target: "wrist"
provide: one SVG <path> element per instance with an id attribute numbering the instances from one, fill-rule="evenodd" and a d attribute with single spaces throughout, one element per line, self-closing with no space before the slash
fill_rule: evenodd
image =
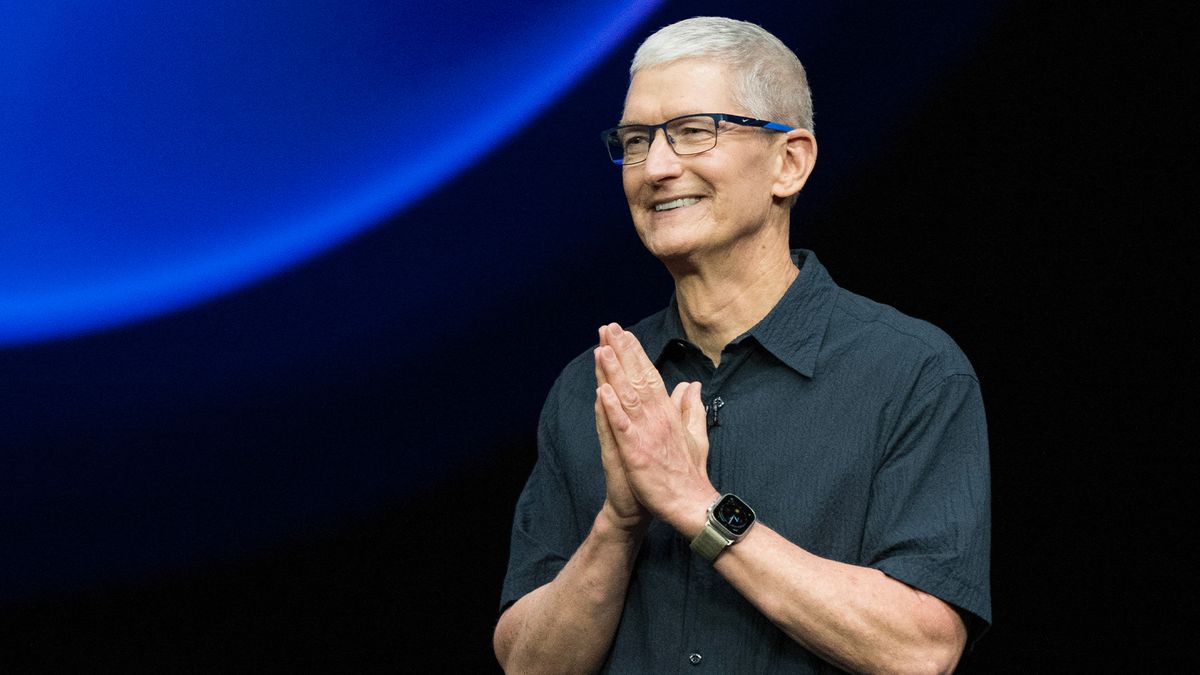
<path id="1" fill-rule="evenodd" d="M 608 540 L 640 540 L 647 528 L 651 519 L 649 513 L 627 514 L 622 514 L 618 512 L 611 502 L 606 499 L 595 519 L 593 525 L 593 531 L 602 538 Z"/>
<path id="2" fill-rule="evenodd" d="M 733 493 L 726 493 L 715 500 L 706 511 L 706 524 L 691 541 L 690 546 L 691 550 L 712 564 L 724 550 L 740 541 L 748 533 L 756 520 L 756 516 L 752 508 Z"/>
<path id="3" fill-rule="evenodd" d="M 695 537 L 705 526 L 708 520 L 708 509 L 716 499 L 720 497 L 720 493 L 710 486 L 707 490 L 699 491 L 680 502 L 677 507 L 673 510 L 674 514 L 669 521 L 678 532 L 689 541 Z"/>

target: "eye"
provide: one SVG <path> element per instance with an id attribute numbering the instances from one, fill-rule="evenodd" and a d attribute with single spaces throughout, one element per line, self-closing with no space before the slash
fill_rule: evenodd
<path id="1" fill-rule="evenodd" d="M 639 130 L 629 130 L 620 134 L 621 146 L 627 150 L 639 148 L 649 142 L 649 135 L 645 131 Z"/>
<path id="2" fill-rule="evenodd" d="M 685 147 L 690 147 L 709 144 L 714 137 L 715 131 L 713 122 L 710 118 L 696 117 L 678 120 L 672 124 L 669 132 L 674 141 L 685 143 Z"/>

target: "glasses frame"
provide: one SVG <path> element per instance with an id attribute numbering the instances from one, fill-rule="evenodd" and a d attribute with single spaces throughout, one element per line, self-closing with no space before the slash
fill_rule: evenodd
<path id="1" fill-rule="evenodd" d="M 619 158 L 614 156 L 614 149 L 621 149 L 620 143 L 612 143 L 620 131 L 632 128 L 638 128 L 646 130 L 649 141 L 647 145 L 647 158 L 649 150 L 657 136 L 657 130 L 662 129 L 669 146 L 677 156 L 689 156 L 701 154 L 715 148 L 720 132 L 720 122 L 725 121 L 741 126 L 759 128 L 786 133 L 796 128 L 783 124 L 745 116 L 723 113 L 693 113 L 676 117 L 659 124 L 633 124 L 619 125 L 602 132 L 601 138 L 613 164 L 620 166 L 632 166 L 645 162 L 646 158 L 631 162 L 624 162 L 623 149 L 619 150 L 623 155 Z M 679 152 L 675 146 L 675 141 L 667 131 L 667 126 L 679 120 L 694 117 L 707 117 L 713 119 L 715 128 L 712 147 L 700 151 L 683 153 Z"/>

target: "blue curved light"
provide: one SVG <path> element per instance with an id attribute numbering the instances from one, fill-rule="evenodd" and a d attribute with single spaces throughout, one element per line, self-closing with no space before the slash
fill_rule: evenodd
<path id="1" fill-rule="evenodd" d="M 529 3 L 339 2 L 185 4 L 140 1 L 113 3 L 54 2 L 0 5 L 0 198 L 0 346 L 58 338 L 152 317 L 246 285 L 319 253 L 408 205 L 506 139 L 588 69 L 659 3 L 655 1 Z"/>

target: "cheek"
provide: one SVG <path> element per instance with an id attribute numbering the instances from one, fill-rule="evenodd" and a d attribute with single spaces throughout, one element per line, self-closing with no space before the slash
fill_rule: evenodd
<path id="1" fill-rule="evenodd" d="M 622 168 L 622 183 L 625 195 L 628 200 L 632 201 L 638 193 L 640 182 L 633 177 L 628 170 Z"/>
<path id="2" fill-rule="evenodd" d="M 741 198 L 748 200 L 748 204 L 761 201 L 769 203 L 771 199 L 771 195 L 773 188 L 773 179 L 770 171 L 760 164 L 751 164 L 743 167 L 741 172 L 736 178 L 737 184 L 736 188 Z"/>

